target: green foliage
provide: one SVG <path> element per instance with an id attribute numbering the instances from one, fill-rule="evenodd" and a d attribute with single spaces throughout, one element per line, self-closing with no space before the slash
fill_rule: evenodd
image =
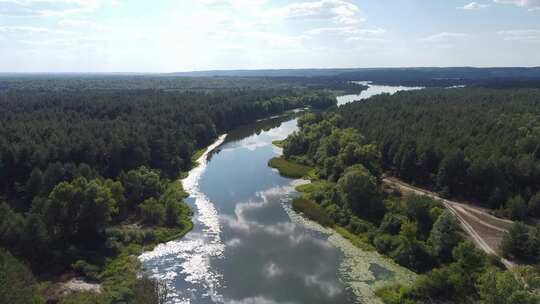
<path id="1" fill-rule="evenodd" d="M 98 280 L 99 278 L 99 274 L 100 270 L 99 266 L 95 265 L 93 265 L 83 260 L 79 260 L 72 264 L 72 268 L 77 274 L 90 279 L 93 280 Z"/>
<path id="2" fill-rule="evenodd" d="M 424 243 L 417 240 L 418 230 L 416 223 L 408 221 L 401 226 L 401 230 L 399 236 L 399 244 L 396 249 L 392 251 L 390 255 L 397 263 L 414 271 L 419 272 L 424 272 L 432 268 L 434 263 L 428 249 Z"/>
<path id="3" fill-rule="evenodd" d="M 442 262 L 446 262 L 450 261 L 454 247 L 460 242 L 461 238 L 459 234 L 460 228 L 458 223 L 454 215 L 448 211 L 446 211 L 439 216 L 430 233 L 429 242 L 431 245 L 433 254 Z"/>
<path id="4" fill-rule="evenodd" d="M 158 171 L 149 169 L 145 167 L 140 167 L 140 168 L 128 171 L 126 174 L 121 174 L 120 179 L 125 190 L 125 194 L 127 201 L 126 212 L 133 209 L 137 205 L 150 198 L 157 198 L 164 192 L 166 185 L 164 181 L 161 178 Z"/>
<path id="5" fill-rule="evenodd" d="M 525 224 L 521 222 L 515 222 L 510 228 L 507 234 L 505 234 L 500 246 L 503 256 L 514 259 L 523 260 L 540 260 L 540 244 L 538 236 L 539 234 L 539 228 L 534 229 L 530 228 Z"/>
<path id="6" fill-rule="evenodd" d="M 159 225 L 163 223 L 165 218 L 165 207 L 154 198 L 148 198 L 141 204 L 139 206 L 141 214 L 141 217 L 144 223 L 152 225 Z"/>
<path id="7" fill-rule="evenodd" d="M 295 178 L 301 178 L 307 176 L 312 169 L 311 167 L 299 164 L 285 159 L 280 157 L 274 157 L 269 162 L 269 166 L 278 170 L 281 175 L 286 177 Z"/>
<path id="8" fill-rule="evenodd" d="M 513 220 L 522 220 L 526 219 L 527 215 L 527 205 L 524 199 L 520 196 L 516 196 L 509 199 L 506 204 L 506 208 L 508 213 L 508 216 Z"/>
<path id="9" fill-rule="evenodd" d="M 116 202 L 113 198 L 111 190 L 103 181 L 97 180 L 87 181 L 84 177 L 80 177 L 71 182 L 62 182 L 54 187 L 44 208 L 44 220 L 49 231 L 49 235 L 55 240 L 68 240 L 73 237 L 87 236 L 91 238 L 96 236 L 104 231 L 111 220 L 111 216 L 117 212 Z"/>
<path id="10" fill-rule="evenodd" d="M 540 296 L 528 292 L 521 283 L 517 281 L 514 275 L 510 272 L 501 272 L 494 269 L 489 269 L 479 279 L 478 287 L 481 303 L 486 304 L 532 304 L 540 302 Z"/>
<path id="11" fill-rule="evenodd" d="M 295 211 L 300 212 L 310 219 L 319 223 L 324 226 L 332 227 L 335 223 L 328 216 L 324 210 L 321 206 L 313 202 L 308 199 L 302 197 L 298 197 L 292 200 L 292 207 Z"/>
<path id="12" fill-rule="evenodd" d="M 384 206 L 381 201 L 376 179 L 369 172 L 366 168 L 361 165 L 356 165 L 347 169 L 342 177 L 338 181 L 337 186 L 339 191 L 348 207 L 358 216 L 365 219 L 376 222 L 380 220 L 384 214 Z"/>
<path id="13" fill-rule="evenodd" d="M 3 249 L 0 249 L 0 303 L 21 304 L 41 304 L 45 302 L 38 293 L 35 279 L 28 268 L 8 252 Z"/>
<path id="14" fill-rule="evenodd" d="M 528 203 L 528 212 L 530 216 L 535 217 L 540 217 L 540 191 L 531 197 L 531 198 Z"/>
<path id="15" fill-rule="evenodd" d="M 360 103 L 351 103 L 339 108 L 337 112 L 342 118 L 342 128 L 352 127 L 362 132 L 368 141 L 378 142 L 384 169 L 415 183 L 432 187 L 447 195 L 473 198 L 495 209 L 502 207 L 508 198 L 520 195 L 527 201 L 532 195 L 540 190 L 540 185 L 536 182 L 540 176 L 540 160 L 538 150 L 540 143 L 540 117 L 538 111 L 538 91 L 529 89 L 496 90 L 480 88 L 465 88 L 457 90 L 431 89 L 377 96 Z M 512 211 L 519 219 L 523 214 L 521 205 L 517 213 Z M 537 216 L 534 207 L 529 209 L 529 215 Z"/>

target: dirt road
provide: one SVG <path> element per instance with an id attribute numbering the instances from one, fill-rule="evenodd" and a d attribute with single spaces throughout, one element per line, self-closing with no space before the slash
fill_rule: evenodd
<path id="1" fill-rule="evenodd" d="M 498 255 L 498 248 L 503 237 L 513 223 L 512 221 L 498 218 L 490 214 L 487 210 L 477 207 L 442 198 L 436 193 L 423 189 L 415 187 L 393 177 L 385 177 L 382 182 L 398 187 L 403 192 L 414 193 L 420 195 L 425 195 L 441 201 L 447 209 L 455 215 L 460 222 L 464 230 L 478 247 L 486 253 Z M 503 258 L 500 259 L 507 268 L 515 267 L 514 263 Z"/>

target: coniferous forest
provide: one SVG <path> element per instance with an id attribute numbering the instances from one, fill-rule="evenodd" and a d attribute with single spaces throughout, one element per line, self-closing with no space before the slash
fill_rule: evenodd
<path id="1" fill-rule="evenodd" d="M 137 278 L 138 269 L 136 256 L 142 249 L 179 236 L 191 230 L 190 209 L 181 201 L 186 195 L 177 179 L 195 165 L 193 157 L 198 151 L 216 140 L 217 136 L 237 126 L 293 109 L 307 107 L 324 108 L 335 104 L 335 98 L 327 93 L 297 88 L 221 88 L 210 90 L 195 90 L 133 89 L 127 81 L 124 89 L 67 89 L 75 80 L 67 79 L 65 85 L 42 86 L 40 79 L 18 82 L 15 88 L 0 91 L 0 258 L 0 298 L 12 303 L 42 303 L 46 298 L 54 300 L 56 296 L 52 290 L 57 289 L 52 282 L 37 285 L 36 281 L 47 282 L 64 273 L 80 275 L 102 284 L 104 291 L 98 295 L 90 293 L 63 298 L 63 303 L 99 302 L 158 303 L 159 283 L 146 278 Z"/>
<path id="2" fill-rule="evenodd" d="M 345 126 L 357 128 L 370 140 L 377 143 L 380 148 L 383 167 L 403 179 L 419 185 L 431 187 L 444 195 L 472 199 L 480 204 L 495 210 L 502 216 L 517 220 L 540 217 L 540 191 L 540 106 L 539 91 L 535 89 L 515 89 L 501 90 L 477 88 L 457 89 L 431 89 L 414 92 L 401 92 L 393 96 L 384 95 L 375 97 L 365 102 L 347 105 L 340 110 Z"/>

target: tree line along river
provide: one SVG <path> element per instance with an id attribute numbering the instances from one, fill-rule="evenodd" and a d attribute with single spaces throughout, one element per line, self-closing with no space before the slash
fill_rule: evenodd
<path id="1" fill-rule="evenodd" d="M 382 284 L 395 281 L 413 280 L 414 274 L 373 252 L 367 252 L 355 247 L 336 233 L 304 219 L 293 211 L 289 205 L 291 198 L 298 194 L 293 188 L 301 182 L 282 177 L 267 165 L 268 160 L 281 154 L 281 149 L 272 145 L 272 141 L 284 139 L 297 129 L 297 121 L 295 117 L 286 116 L 269 119 L 241 127 L 218 139 L 200 159 L 200 165 L 191 171 L 183 183 L 190 196 L 187 200 L 194 210 L 194 229 L 182 239 L 159 245 L 152 251 L 146 252 L 139 257 L 145 270 L 150 274 L 165 281 L 170 289 L 168 302 L 173 303 L 379 303 L 373 293 L 374 289 Z M 359 95 L 347 95 L 338 97 L 338 105 L 383 93 L 394 93 L 400 90 L 419 88 L 378 86 L 365 82 L 370 87 Z"/>

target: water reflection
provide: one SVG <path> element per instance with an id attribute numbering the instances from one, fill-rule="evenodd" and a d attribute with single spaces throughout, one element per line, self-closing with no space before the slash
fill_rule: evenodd
<path id="1" fill-rule="evenodd" d="M 352 295 L 339 279 L 338 271 L 343 255 L 339 250 L 330 244 L 322 233 L 306 229 L 301 225 L 292 222 L 284 207 L 296 193 L 291 180 L 282 177 L 267 165 L 268 160 L 280 154 L 281 150 L 272 145 L 272 141 L 284 138 L 297 129 L 296 119 L 280 117 L 241 127 L 230 133 L 223 144 L 211 154 L 211 160 L 202 166 L 199 178 L 193 179 L 190 193 L 194 194 L 187 200 L 195 209 L 195 229 L 183 239 L 158 246 L 154 251 L 144 254 L 141 258 L 144 266 L 155 276 L 166 279 L 175 291 L 169 302 L 174 303 L 353 303 Z M 219 227 L 214 227 L 218 218 Z"/>
<path id="2" fill-rule="evenodd" d="M 342 255 L 337 249 L 329 244 L 323 235 L 291 222 L 282 204 L 286 203 L 296 194 L 290 180 L 280 177 L 278 173 L 268 168 L 267 161 L 280 153 L 271 144 L 272 140 L 283 139 L 296 129 L 296 120 L 290 120 L 275 128 L 235 141 L 229 139 L 213 157 L 207 168 L 206 175 L 200 182 L 201 188 L 218 209 L 222 226 L 222 239 L 225 244 L 224 258 L 212 260 L 213 268 L 218 269 L 223 276 L 223 287 L 220 292 L 226 302 L 235 303 L 352 303 L 351 296 L 339 280 L 337 272 Z M 230 138 L 238 138 L 234 132 Z"/>

